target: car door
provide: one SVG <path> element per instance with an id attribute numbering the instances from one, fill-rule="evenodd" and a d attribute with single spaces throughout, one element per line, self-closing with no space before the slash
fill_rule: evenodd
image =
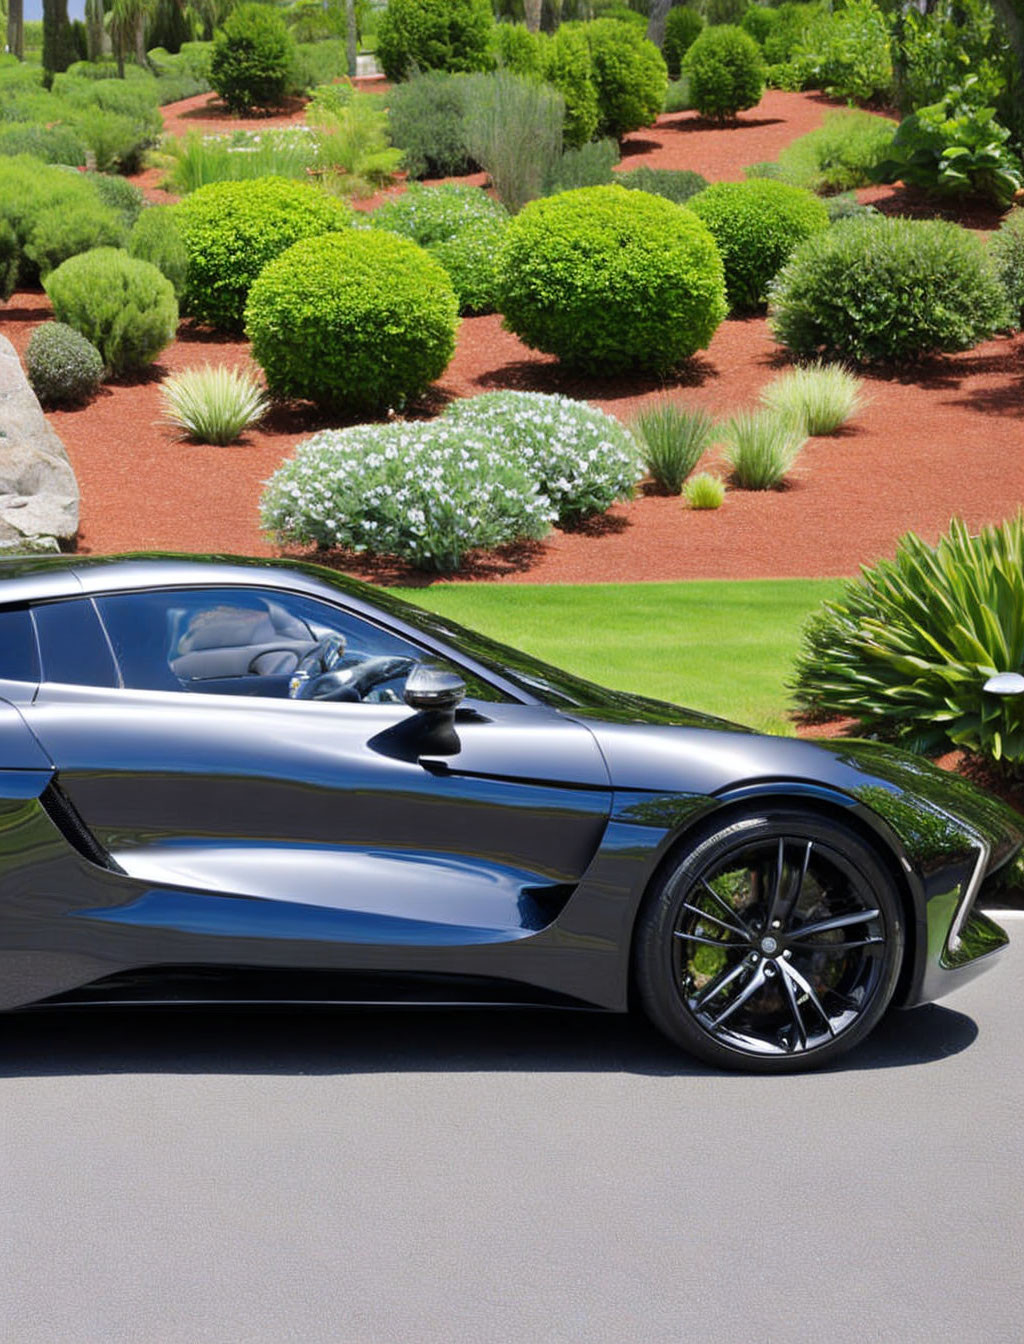
<path id="1" fill-rule="evenodd" d="M 240 588 L 109 595 L 46 604 L 35 611 L 42 666 L 40 689 L 25 718 L 57 766 L 57 786 L 90 833 L 135 887 L 93 918 L 211 938 L 246 938 L 248 957 L 281 960 L 279 940 L 310 939 L 322 943 L 458 944 L 515 938 L 545 926 L 565 903 L 600 843 L 610 805 L 607 773 L 591 732 L 548 709 L 510 702 L 478 681 L 444 739 L 400 700 L 398 683 L 378 688 L 369 702 L 347 703 L 289 700 L 282 693 L 287 671 L 324 631 L 339 630 L 356 657 L 399 653 L 414 661 L 438 661 L 385 627 L 304 595 Z M 210 676 L 184 677 L 201 663 L 182 661 L 211 649 L 228 651 L 200 664 Z M 251 615 L 261 604 L 277 624 L 278 637 Z M 265 679 L 257 686 L 223 685 L 233 677 Z M 210 644 L 215 639 L 244 635 L 252 644 Z M 249 628 L 233 610 L 251 613 Z"/>

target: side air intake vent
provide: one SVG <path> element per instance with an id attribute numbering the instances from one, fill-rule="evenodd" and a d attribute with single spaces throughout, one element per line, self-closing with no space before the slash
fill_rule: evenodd
<path id="1" fill-rule="evenodd" d="M 55 782 L 50 781 L 39 800 L 51 820 L 67 841 L 78 853 L 92 863 L 114 872 L 123 872 L 121 868 L 96 840 L 70 801 Z"/>

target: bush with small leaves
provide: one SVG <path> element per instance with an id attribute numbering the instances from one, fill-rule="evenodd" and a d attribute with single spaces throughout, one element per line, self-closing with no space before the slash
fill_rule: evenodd
<path id="1" fill-rule="evenodd" d="M 727 295 L 731 307 L 737 311 L 751 311 L 765 304 L 770 283 L 800 242 L 829 227 L 828 213 L 823 203 L 812 193 L 777 181 L 757 179 L 746 182 L 716 182 L 690 200 L 689 206 L 705 224 L 716 241 L 724 263 Z"/>
<path id="2" fill-rule="evenodd" d="M 17 281 L 21 256 L 21 251 L 15 231 L 7 220 L 0 218 L 0 302 L 6 302 L 14 291 Z"/>
<path id="3" fill-rule="evenodd" d="M 806 440 L 802 427 L 769 411 L 746 411 L 733 416 L 722 428 L 725 456 L 733 484 L 739 489 L 763 491 L 781 489 Z"/>
<path id="4" fill-rule="evenodd" d="M 7 156 L 26 154 L 50 164 L 60 164 L 79 167 L 86 164 L 86 146 L 81 136 L 74 127 L 59 123 L 51 125 L 21 122 L 5 123 L 0 120 L 0 155 Z"/>
<path id="5" fill-rule="evenodd" d="M 127 249 L 130 255 L 155 265 L 171 283 L 179 300 L 184 292 L 187 269 L 187 253 L 176 223 L 176 207 L 171 205 L 150 205 L 143 210 L 128 236 Z"/>
<path id="6" fill-rule="evenodd" d="M 374 413 L 402 405 L 422 394 L 444 371 L 454 352 L 458 304 L 450 281 L 442 265 L 415 244 L 381 230 L 350 230 L 298 242 L 264 268 L 251 289 L 246 311 L 246 330 L 273 395 L 308 399 L 325 408 Z"/>
<path id="7" fill-rule="evenodd" d="M 578 149 L 590 142 L 597 130 L 599 119 L 598 95 L 593 76 L 593 64 L 589 45 L 583 31 L 563 25 L 542 47 L 542 71 L 544 80 L 558 90 L 565 102 L 565 118 L 563 126 L 563 142 L 568 149 Z"/>
<path id="8" fill-rule="evenodd" d="M 241 4 L 229 14 L 215 34 L 210 65 L 210 84 L 233 112 L 244 113 L 255 107 L 263 108 L 279 106 L 285 94 L 295 54 L 295 45 L 281 14 L 264 4 Z"/>
<path id="9" fill-rule="evenodd" d="M 420 569 L 442 573 L 455 571 L 470 552 L 543 536 L 550 526 L 554 510 L 526 468 L 514 461 L 494 439 L 443 419 L 439 421 L 360 426 L 321 433 L 299 444 L 294 457 L 279 468 L 268 483 L 261 502 L 262 524 L 285 542 L 398 558 Z"/>
<path id="10" fill-rule="evenodd" d="M 634 421 L 632 427 L 647 469 L 659 489 L 669 495 L 679 494 L 685 481 L 714 440 L 716 427 L 711 417 L 705 410 L 690 411 L 664 398 L 642 409 Z"/>
<path id="11" fill-rule="evenodd" d="M 78 405 L 88 401 L 95 393 L 104 377 L 104 363 L 99 351 L 86 337 L 64 323 L 53 321 L 44 323 L 37 327 L 29 341 L 25 358 L 28 379 L 41 404 L 46 407 Z"/>
<path id="12" fill-rule="evenodd" d="M 598 19 L 585 25 L 583 30 L 589 45 L 599 113 L 597 131 L 599 135 L 620 138 L 630 131 L 652 124 L 661 111 L 668 81 L 665 62 L 658 48 L 644 37 L 641 29 L 615 19 Z"/>
<path id="13" fill-rule="evenodd" d="M 465 141 L 466 104 L 468 89 L 466 79 L 437 71 L 416 75 L 407 82 L 392 89 L 388 97 L 389 126 L 392 143 L 403 151 L 403 165 L 411 178 L 456 176 L 472 171 L 473 167 Z"/>
<path id="14" fill-rule="evenodd" d="M 468 224 L 452 237 L 434 244 L 427 250 L 447 271 L 458 300 L 460 314 L 482 314 L 495 312 L 498 301 L 498 281 L 497 258 L 508 220 L 497 217 Z"/>
<path id="15" fill-rule="evenodd" d="M 267 264 L 299 240 L 347 229 L 353 217 L 348 206 L 309 184 L 272 177 L 251 180 L 215 182 L 196 190 L 176 207 L 175 222 L 188 256 L 184 306 L 193 316 L 223 331 L 237 331 L 242 327 L 244 309 L 250 286 Z"/>
<path id="16" fill-rule="evenodd" d="M 554 506 L 559 523 L 570 524 L 606 511 L 614 502 L 632 497 L 638 474 L 638 447 L 629 432 L 614 418 L 584 403 L 558 395 L 504 391 L 453 402 L 443 418 L 464 432 L 481 436 L 486 441 L 498 444 L 510 460 L 523 467 Z"/>
<path id="17" fill-rule="evenodd" d="M 765 81 L 765 63 L 757 43 L 743 29 L 728 25 L 707 28 L 698 36 L 685 55 L 682 67 L 690 82 L 690 95 L 693 106 L 703 115 L 723 121 L 734 118 L 738 112 L 756 106 L 763 93 Z"/>
<path id="18" fill-rule="evenodd" d="M 371 225 L 402 236 L 425 247 L 453 238 L 464 228 L 482 221 L 507 220 L 507 211 L 481 188 L 458 183 L 445 183 L 435 186 L 424 186 L 414 182 L 402 195 L 387 199 L 368 216 Z"/>
<path id="19" fill-rule="evenodd" d="M 55 316 L 86 336 L 97 347 L 107 368 L 117 375 L 148 366 L 174 337 L 178 320 L 178 307 L 171 284 L 156 267 L 114 248 L 98 248 L 71 258 L 47 276 L 43 285 L 52 303 Z"/>
<path id="20" fill-rule="evenodd" d="M 119 247 L 123 245 L 127 233 L 122 217 L 116 212 L 97 201 L 69 208 L 58 205 L 39 211 L 24 249 L 25 256 L 35 264 L 42 278 L 70 257 L 100 247 Z"/>
<path id="21" fill-rule="evenodd" d="M 726 313 L 722 262 L 713 238 L 696 216 L 646 192 L 628 191 L 617 185 L 580 189 L 533 202 L 509 223 L 499 257 L 499 305 L 507 326 L 530 347 L 552 353 L 570 365 L 591 371 L 649 368 L 666 371 L 706 346 Z"/>
<path id="22" fill-rule="evenodd" d="M 1018 328 L 1024 325 L 1024 208 L 1017 208 L 1004 218 L 998 230 L 990 237 L 989 248 L 999 280 L 1003 288 L 1009 310 L 1011 325 Z"/>
<path id="23" fill-rule="evenodd" d="M 490 46 L 493 17 L 489 0 L 391 0 L 381 15 L 377 31 L 376 56 L 389 80 L 397 83 L 416 71 L 474 72 L 489 69 L 492 61 Z"/>
<path id="24" fill-rule="evenodd" d="M 880 212 L 872 205 L 860 202 L 852 192 L 825 198 L 825 203 L 831 225 L 855 218 L 881 218 Z"/>
<path id="25" fill-rule="evenodd" d="M 524 77 L 540 78 L 542 71 L 542 52 L 540 35 L 530 32 L 523 24 L 502 22 L 495 25 L 491 33 L 490 43 L 492 56 L 496 67 Z"/>
<path id="26" fill-rule="evenodd" d="M 799 357 L 821 356 L 860 363 L 908 361 L 929 354 L 967 349 L 993 334 L 1007 320 L 1006 299 L 985 246 L 976 235 L 954 224 L 941 221 L 882 218 L 850 219 L 801 243 L 773 283 L 770 296 L 771 326 L 776 339 Z"/>
<path id="27" fill-rule="evenodd" d="M 761 3 L 753 3 L 746 9 L 739 21 L 740 26 L 749 33 L 763 50 L 766 42 L 779 24 L 779 16 L 777 10 Z"/>
<path id="28" fill-rule="evenodd" d="M 639 190 L 663 197 L 680 205 L 685 204 L 708 186 L 708 181 L 700 174 L 689 170 L 654 169 L 644 165 L 616 175 L 614 180 L 628 189 Z"/>
<path id="29" fill-rule="evenodd" d="M 724 501 L 726 490 L 724 483 L 717 477 L 709 473 L 698 473 L 687 481 L 683 486 L 682 493 L 689 507 L 695 510 L 718 509 Z"/>
<path id="30" fill-rule="evenodd" d="M 145 151 L 158 142 L 163 130 L 157 99 L 156 81 L 151 78 L 134 80 L 80 78 L 69 73 L 55 77 L 54 92 L 74 109 L 73 125 L 95 158 L 95 167 L 102 172 L 115 171 L 132 174 L 140 169 Z"/>
<path id="31" fill-rule="evenodd" d="M 0 158 L 0 219 L 6 219 L 16 236 L 21 253 L 19 281 L 31 285 L 38 281 L 38 268 L 24 250 L 39 217 L 46 210 L 57 209 L 68 212 L 95 209 L 99 204 L 96 192 L 85 174 L 45 164 L 27 155 Z"/>
<path id="32" fill-rule="evenodd" d="M 873 171 L 885 157 L 890 147 L 896 127 L 891 121 L 872 113 L 854 110 L 828 112 L 821 127 L 790 142 L 780 153 L 778 163 L 779 173 L 784 181 L 818 192 L 846 191 L 871 184 Z"/>
<path id="33" fill-rule="evenodd" d="M 244 371 L 207 363 L 203 367 L 188 369 L 164 380 L 160 387 L 160 397 L 166 420 L 197 442 L 224 446 L 235 441 L 245 429 L 258 422 L 267 409 L 268 399 L 256 379 Z"/>
<path id="34" fill-rule="evenodd" d="M 100 173 L 89 173 L 88 179 L 94 188 L 101 202 L 120 216 L 126 230 L 130 230 L 140 215 L 144 204 L 144 195 L 137 186 L 123 177 Z"/>
<path id="35" fill-rule="evenodd" d="M 770 383 L 761 393 L 760 402 L 769 410 L 801 427 L 804 434 L 813 437 L 832 434 L 856 414 L 864 404 L 862 381 L 843 366 L 816 361 L 809 365 L 796 368 Z"/>
<path id="36" fill-rule="evenodd" d="M 664 40 L 662 46 L 662 54 L 665 60 L 670 80 L 678 80 L 684 56 L 704 28 L 704 20 L 696 9 L 685 6 L 680 6 L 670 10 L 666 19 Z"/>

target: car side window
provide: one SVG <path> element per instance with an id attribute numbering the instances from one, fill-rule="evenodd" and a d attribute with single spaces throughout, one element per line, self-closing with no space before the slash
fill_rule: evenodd
<path id="1" fill-rule="evenodd" d="M 9 608 L 0 611 L 0 680 L 24 682 L 39 682 L 39 664 L 36 639 L 31 616 L 27 608 Z"/>
<path id="2" fill-rule="evenodd" d="M 369 702 L 401 702 L 406 675 L 417 661 L 438 661 L 407 640 L 339 608 L 302 595 L 254 588 L 208 588 L 126 593 L 97 598 L 97 605 L 119 664 L 124 684 L 128 688 L 286 698 L 292 681 L 329 641 L 335 669 L 351 676 L 354 692 L 344 698 Z"/>
<path id="3" fill-rule="evenodd" d="M 79 598 L 36 605 L 32 610 L 38 642 L 43 682 L 100 687 L 117 687 L 119 680 L 112 653 L 91 599 Z"/>

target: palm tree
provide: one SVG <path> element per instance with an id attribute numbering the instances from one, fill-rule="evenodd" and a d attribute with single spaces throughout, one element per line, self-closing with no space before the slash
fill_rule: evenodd
<path id="1" fill-rule="evenodd" d="M 146 58 L 144 37 L 145 25 L 153 4 L 153 0 L 115 0 L 108 17 L 109 30 L 117 62 L 119 77 L 124 78 L 125 57 L 134 53 L 137 64 L 146 67 Z"/>

